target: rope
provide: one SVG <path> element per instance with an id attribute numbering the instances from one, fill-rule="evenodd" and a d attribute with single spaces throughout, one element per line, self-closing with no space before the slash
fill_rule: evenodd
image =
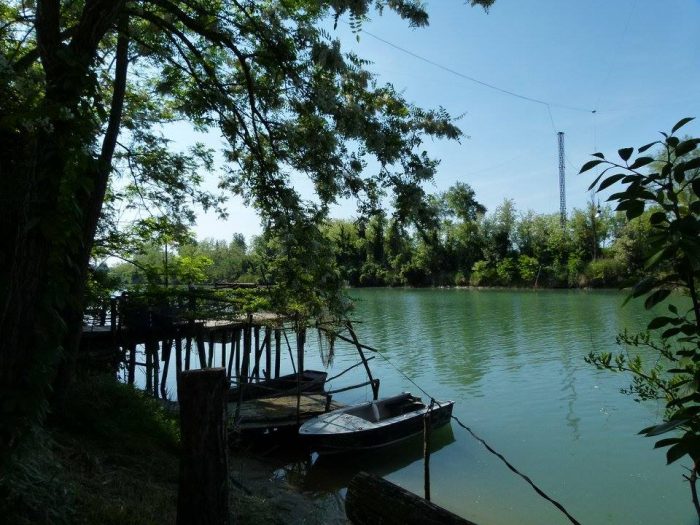
<path id="1" fill-rule="evenodd" d="M 454 414 L 452 417 L 457 423 L 461 427 L 467 431 L 491 453 L 497 457 L 514 473 L 526 481 L 535 491 L 539 495 L 550 502 L 565 515 L 574 525 L 581 525 L 561 504 L 549 496 L 541 489 L 526 475 L 522 473 L 516 468 L 501 454 L 495 450 L 482 438 L 477 435 L 468 427 L 461 422 Z"/>
<path id="2" fill-rule="evenodd" d="M 516 468 L 501 454 L 494 449 L 482 438 L 477 435 L 468 427 L 461 422 L 454 414 L 451 418 L 456 421 L 458 425 L 471 434 L 473 438 L 480 442 L 489 452 L 497 457 L 514 473 L 523 479 L 534 489 L 537 494 L 551 503 L 567 517 L 572 524 L 577 525 L 581 525 L 565 508 L 564 506 L 549 496 L 541 489 L 526 475 L 522 473 Z M 433 397 L 422 388 L 406 374 L 395 365 L 381 352 L 376 352 L 402 376 L 417 388 L 426 396 L 431 399 L 431 406 L 435 401 Z"/>

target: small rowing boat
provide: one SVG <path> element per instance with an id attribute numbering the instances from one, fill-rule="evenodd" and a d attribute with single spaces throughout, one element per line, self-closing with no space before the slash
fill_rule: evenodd
<path id="1" fill-rule="evenodd" d="M 299 429 L 300 440 L 311 449 L 321 454 L 327 454 L 376 448 L 392 444 L 422 432 L 424 427 L 424 416 L 429 413 L 431 428 L 437 428 L 450 422 L 454 401 L 435 402 L 431 405 L 427 405 L 419 398 L 405 392 L 399 395 L 343 408 L 320 415 L 305 422 Z"/>
<path id="2" fill-rule="evenodd" d="M 327 374 L 326 372 L 313 370 L 304 370 L 300 377 L 295 373 L 257 382 L 252 382 L 239 385 L 235 388 L 230 389 L 228 399 L 231 402 L 238 401 L 239 397 L 243 401 L 262 398 L 296 394 L 297 390 L 303 393 L 323 393 Z"/>

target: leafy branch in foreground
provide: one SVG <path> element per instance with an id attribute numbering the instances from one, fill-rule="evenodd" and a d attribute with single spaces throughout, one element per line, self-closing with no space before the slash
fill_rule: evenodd
<path id="1" fill-rule="evenodd" d="M 631 387 L 622 391 L 642 399 L 663 399 L 667 403 L 662 423 L 642 429 L 639 433 L 649 437 L 672 434 L 656 442 L 655 448 L 669 447 L 666 453 L 668 464 L 689 456 L 694 464 L 686 478 L 690 483 L 694 506 L 700 519 L 700 507 L 696 487 L 700 458 L 700 300 L 697 293 L 700 280 L 700 157 L 695 154 L 700 138 L 681 139 L 673 135 L 693 118 L 684 118 L 673 127 L 670 134 L 662 133 L 663 139 L 637 148 L 638 157 L 633 158 L 634 148 L 622 148 L 617 152 L 622 162 L 610 161 L 601 153 L 592 154 L 596 158 L 583 165 L 580 174 L 600 165 L 604 168 L 589 187 L 599 192 L 617 183 L 623 184 L 623 190 L 610 195 L 608 201 L 617 202 L 617 211 L 624 211 L 629 219 L 640 217 L 648 206 L 652 212 L 648 219 L 652 228 L 646 269 L 654 273 L 635 285 L 628 299 L 645 297 L 644 306 L 648 310 L 665 304 L 666 313 L 658 315 L 649 322 L 646 333 L 632 335 L 625 333 L 618 336 L 617 343 L 628 348 L 644 348 L 657 354 L 656 363 L 645 366 L 639 356 L 630 358 L 627 354 L 591 353 L 585 360 L 601 369 L 632 373 L 633 381 Z M 640 155 L 654 147 L 661 149 L 656 158 Z M 674 303 L 668 302 L 673 291 Z"/>

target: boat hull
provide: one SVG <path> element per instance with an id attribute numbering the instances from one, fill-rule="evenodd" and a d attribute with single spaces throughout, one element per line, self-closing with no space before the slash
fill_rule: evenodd
<path id="1" fill-rule="evenodd" d="M 430 412 L 431 428 L 437 428 L 449 423 L 454 403 L 450 400 L 431 407 L 424 407 L 411 413 L 403 414 L 373 423 L 368 421 L 365 426 L 360 422 L 353 425 L 348 425 L 346 429 L 336 430 L 342 426 L 335 423 L 348 414 L 348 409 L 343 409 L 317 417 L 301 426 L 299 433 L 300 439 L 308 448 L 321 454 L 331 454 L 354 451 L 367 450 L 388 446 L 409 438 L 424 431 L 424 417 L 426 412 Z"/>

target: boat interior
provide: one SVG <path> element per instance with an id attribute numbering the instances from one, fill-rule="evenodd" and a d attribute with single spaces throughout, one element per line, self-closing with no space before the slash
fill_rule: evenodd
<path id="1" fill-rule="evenodd" d="M 369 422 L 375 423 L 419 410 L 424 409 L 426 405 L 419 399 L 409 394 L 406 394 L 396 397 L 364 404 L 346 411 L 345 413 L 358 417 Z"/>

